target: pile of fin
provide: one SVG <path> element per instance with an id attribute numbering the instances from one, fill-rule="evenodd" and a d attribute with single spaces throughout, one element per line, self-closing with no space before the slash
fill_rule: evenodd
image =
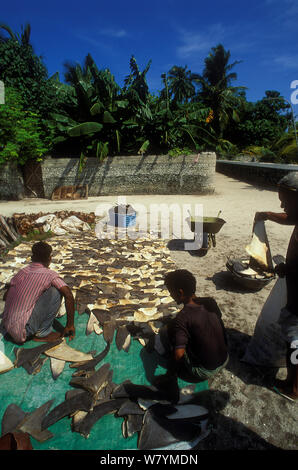
<path id="1" fill-rule="evenodd" d="M 78 314 L 89 315 L 86 324 L 86 337 L 102 334 L 106 344 L 102 352 L 93 351 L 86 353 L 77 350 L 68 345 L 65 339 L 60 339 L 53 343 L 44 343 L 33 348 L 16 347 L 14 364 L 4 354 L 0 362 L 4 364 L 0 373 L 7 372 L 16 367 L 22 367 L 30 374 L 37 374 L 49 357 L 54 381 L 63 372 L 66 361 L 74 371 L 70 383 L 73 388 L 66 392 L 65 400 L 50 411 L 54 398 L 31 413 L 26 413 L 14 403 L 8 406 L 2 419 L 2 434 L 17 431 L 26 432 L 42 443 L 53 436 L 47 428 L 64 417 L 72 417 L 71 429 L 87 438 L 93 425 L 104 415 L 113 413 L 117 417 L 123 417 L 122 432 L 124 439 L 138 432 L 138 449 L 171 448 L 180 449 L 191 448 L 210 433 L 208 410 L 197 403 L 185 403 L 189 397 L 171 386 L 161 389 L 152 386 L 136 385 L 128 380 L 118 385 L 112 382 L 113 371 L 108 362 L 97 367 L 105 358 L 115 337 L 117 349 L 129 353 L 132 337 L 150 349 L 161 326 L 179 311 L 164 285 L 164 274 L 176 268 L 164 241 L 146 236 L 139 239 L 98 239 L 91 231 L 75 235 L 53 237 L 50 241 L 53 251 L 51 269 L 57 271 L 73 291 Z M 19 245 L 10 251 L 2 264 L 1 287 L 21 268 L 30 262 L 32 242 Z M 56 316 L 60 317 L 66 313 L 64 304 Z"/>
<path id="2" fill-rule="evenodd" d="M 15 226 L 19 235 L 26 236 L 30 232 L 39 227 L 43 231 L 49 230 L 48 226 L 46 230 L 44 230 L 44 226 L 45 222 L 40 220 L 50 216 L 54 216 L 57 221 L 63 222 L 71 217 L 75 217 L 89 225 L 96 223 L 96 218 L 95 213 L 89 213 L 70 211 L 63 210 L 46 214 L 42 212 L 33 214 L 17 213 L 13 214 L 12 218 Z"/>
<path id="3" fill-rule="evenodd" d="M 115 330 L 120 345 L 127 329 L 119 327 L 128 327 L 131 334 L 138 334 L 142 326 L 144 331 L 143 343 L 148 342 L 148 334 L 155 334 L 167 317 L 177 313 L 177 306 L 164 286 L 164 275 L 170 270 L 175 269 L 175 265 L 163 240 L 157 239 L 143 238 L 135 240 L 125 239 L 112 240 L 106 239 L 97 239 L 91 231 L 78 234 L 74 237 L 70 236 L 53 237 L 49 242 L 53 249 L 51 268 L 59 273 L 72 290 L 75 298 L 78 313 L 90 315 L 86 331 L 87 335 L 94 331 L 97 335 L 103 333 L 106 340 L 113 338 Z M 21 243 L 7 254 L 5 261 L 1 263 L 2 272 L 0 276 L 0 290 L 18 270 L 31 261 L 31 243 Z M 59 317 L 66 313 L 63 305 Z M 124 337 L 124 348 L 129 349 Z"/>
<path id="4" fill-rule="evenodd" d="M 0 216 L 0 253 L 6 251 L 12 243 L 14 243 L 20 237 L 16 223 L 14 217 L 5 217 L 1 215 Z"/>
<path id="5" fill-rule="evenodd" d="M 7 433 L 24 432 L 41 442 L 51 439 L 54 435 L 47 429 L 65 417 L 71 418 L 71 430 L 88 438 L 94 425 L 99 419 L 108 414 L 113 414 L 117 417 L 123 418 L 122 427 L 122 434 L 124 438 L 131 437 L 134 433 L 138 433 L 138 449 L 189 449 L 195 446 L 210 433 L 211 428 L 208 409 L 198 403 L 198 394 L 192 393 L 194 389 L 193 384 L 178 391 L 178 395 L 173 396 L 173 388 L 170 383 L 168 388 L 159 389 L 153 386 L 137 385 L 128 380 L 120 384 L 116 384 L 112 382 L 113 371 L 110 367 L 110 363 L 105 363 L 96 370 L 96 365 L 105 358 L 109 350 L 109 342 L 101 353 L 88 359 L 86 355 L 69 347 L 64 340 L 58 340 L 55 345 L 44 344 L 31 349 L 17 349 L 15 366 L 29 369 L 40 365 L 40 355 L 45 354 L 58 361 L 64 359 L 69 355 L 70 367 L 75 369 L 70 384 L 73 388 L 67 391 L 65 395 L 65 400 L 50 410 L 55 399 L 49 400 L 33 412 L 27 413 L 14 403 L 10 404 L 5 410 L 2 421 L 2 436 Z M 171 399 L 176 398 L 177 405 L 171 404 Z M 172 390 L 172 398 L 168 393 Z"/>
<path id="6" fill-rule="evenodd" d="M 233 259 L 229 258 L 226 264 L 226 266 L 232 273 L 237 280 L 246 279 L 250 280 L 252 286 L 254 281 L 266 283 L 271 281 L 275 277 L 273 271 L 273 262 L 269 243 L 266 232 L 264 221 L 258 221 L 254 223 L 251 241 L 245 248 L 247 254 L 250 258 Z"/>

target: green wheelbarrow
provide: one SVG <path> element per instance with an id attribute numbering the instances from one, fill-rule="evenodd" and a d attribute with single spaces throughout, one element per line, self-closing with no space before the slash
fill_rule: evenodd
<path id="1" fill-rule="evenodd" d="M 222 227 L 226 222 L 224 219 L 217 217 L 192 217 L 190 216 L 188 220 L 192 232 L 196 232 L 196 223 L 202 223 L 203 239 L 203 246 L 205 237 L 207 237 L 208 243 L 208 247 L 204 247 L 208 249 L 213 245 L 214 248 L 216 245 L 216 239 L 215 235 L 220 231 Z M 220 211 L 219 213 L 218 215 L 220 215 Z"/>

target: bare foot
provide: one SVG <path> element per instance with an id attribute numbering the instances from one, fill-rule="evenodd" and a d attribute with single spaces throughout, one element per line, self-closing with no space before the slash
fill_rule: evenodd
<path id="1" fill-rule="evenodd" d="M 294 392 L 288 389 L 290 388 L 274 387 L 274 390 L 279 393 L 279 394 L 283 396 L 291 401 L 297 401 L 298 399 L 298 395 L 293 393 Z"/>
<path id="2" fill-rule="evenodd" d="M 35 336 L 31 339 L 34 341 L 41 342 L 54 342 L 59 339 L 62 338 L 61 333 L 57 332 L 52 332 L 47 335 L 48 336 L 40 337 Z"/>

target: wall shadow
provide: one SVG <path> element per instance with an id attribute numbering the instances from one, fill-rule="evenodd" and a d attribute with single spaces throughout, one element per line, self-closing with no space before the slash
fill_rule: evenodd
<path id="1" fill-rule="evenodd" d="M 172 251 L 182 251 L 187 252 L 192 256 L 199 257 L 203 257 L 207 255 L 208 250 L 204 248 L 201 248 L 197 250 L 186 250 L 185 248 L 185 244 L 187 243 L 189 244 L 194 243 L 194 239 L 171 239 L 167 244 L 167 248 Z"/>

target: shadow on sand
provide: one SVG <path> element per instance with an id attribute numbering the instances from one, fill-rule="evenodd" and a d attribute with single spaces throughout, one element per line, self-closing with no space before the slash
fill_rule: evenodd
<path id="1" fill-rule="evenodd" d="M 187 252 L 192 256 L 200 257 L 204 257 L 207 253 L 208 249 L 204 248 L 196 249 L 192 250 L 186 249 L 185 245 L 188 244 L 194 244 L 194 240 L 182 239 L 173 239 L 168 242 L 167 246 L 169 250 L 174 251 L 183 251 Z"/>

